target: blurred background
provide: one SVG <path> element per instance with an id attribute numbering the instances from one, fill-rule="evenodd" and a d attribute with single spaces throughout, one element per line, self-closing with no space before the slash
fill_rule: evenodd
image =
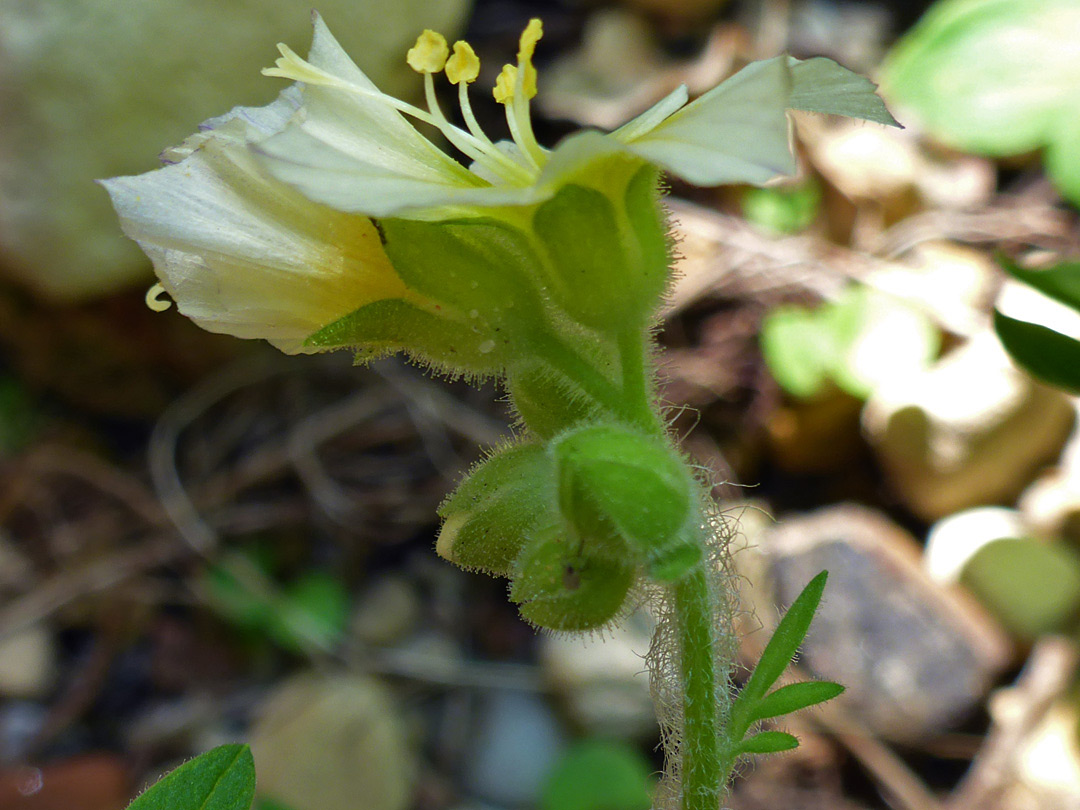
<path id="1" fill-rule="evenodd" d="M 282 39 L 303 53 L 310 38 L 309 4 L 283 0 L 112 3 L 105 0 L 0 0 L 0 806 L 6 810 L 117 810 L 166 769 L 223 741 L 250 740 L 257 758 L 260 810 L 644 810 L 660 757 L 643 658 L 652 630 L 646 613 L 591 639 L 537 635 L 518 618 L 501 582 L 460 571 L 434 556 L 435 507 L 481 451 L 508 433 L 509 414 L 496 388 L 444 384 L 397 360 L 354 370 L 347 354 L 286 359 L 267 346 L 204 333 L 173 311 L 155 315 L 142 302 L 152 278 L 146 257 L 123 238 L 98 178 L 152 170 L 158 154 L 233 105 L 268 103 L 281 84 L 258 75 Z M 544 18 L 536 128 L 546 145 L 579 126 L 614 128 L 683 83 L 699 94 L 755 57 L 826 55 L 876 80 L 904 130 L 794 115 L 800 176 L 767 189 L 672 186 L 669 201 L 678 240 L 678 276 L 664 316 L 662 394 L 688 451 L 717 482 L 744 578 L 743 655 L 752 662 L 785 606 L 814 572 L 830 569 L 829 589 L 798 669 L 848 685 L 845 696 L 784 726 L 803 740 L 796 754 L 760 760 L 737 785 L 730 807 L 931 810 L 1080 808 L 1080 711 L 1076 643 L 1080 621 L 1080 458 L 1075 397 L 1036 381 L 1009 359 L 992 327 L 993 308 L 1080 338 L 1080 315 L 1008 277 L 1003 261 L 1046 267 L 1080 257 L 1080 5 L 1074 0 L 561 0 L 322 1 L 318 8 L 342 43 L 380 87 L 407 98 L 420 88 L 403 55 L 422 27 L 469 38 L 484 62 L 479 86 L 490 85 L 530 16 Z M 489 133 L 501 132 L 501 110 L 481 91 L 473 101 Z"/>

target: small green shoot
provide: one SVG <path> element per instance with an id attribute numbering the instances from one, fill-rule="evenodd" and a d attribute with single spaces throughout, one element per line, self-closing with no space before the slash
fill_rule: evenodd
<path id="1" fill-rule="evenodd" d="M 825 588 L 828 573 L 823 571 L 811 580 L 795 600 L 779 623 L 751 675 L 734 702 L 727 731 L 727 748 L 733 755 L 773 753 L 792 749 L 798 746 L 797 738 L 782 732 L 768 731 L 746 736 L 751 727 L 760 720 L 781 716 L 830 700 L 843 692 L 842 685 L 824 681 L 810 681 L 793 684 L 768 692 L 794 658 L 809 629 Z"/>
<path id="2" fill-rule="evenodd" d="M 349 595 L 339 579 L 324 571 L 310 571 L 285 584 L 277 583 L 253 553 L 237 552 L 211 567 L 204 577 L 203 584 L 215 609 L 243 632 L 257 638 L 268 637 L 285 650 L 298 653 L 307 651 L 331 649 L 344 633 L 349 613 Z"/>
<path id="3" fill-rule="evenodd" d="M 250 810 L 255 790 L 255 769 L 253 757 L 247 745 L 231 744 L 217 747 L 189 761 L 170 772 L 140 795 L 129 805 L 128 810 Z"/>

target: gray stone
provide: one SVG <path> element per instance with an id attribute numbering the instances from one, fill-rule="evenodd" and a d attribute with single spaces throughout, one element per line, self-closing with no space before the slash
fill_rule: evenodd
<path id="1" fill-rule="evenodd" d="M 830 506 L 808 515 L 784 519 L 763 537 L 762 552 L 767 556 L 776 604 L 789 605 L 809 580 L 824 569 L 829 571 L 828 586 L 800 658 L 800 665 L 814 676 L 843 683 L 847 690 L 836 704 L 857 717 L 872 731 L 890 739 L 908 740 L 934 734 L 957 724 L 984 695 L 1009 658 L 1010 648 L 1002 632 L 973 601 L 932 581 L 920 567 L 918 546 L 909 534 L 876 511 L 853 505 Z M 758 617 L 770 624 L 759 603 Z"/>

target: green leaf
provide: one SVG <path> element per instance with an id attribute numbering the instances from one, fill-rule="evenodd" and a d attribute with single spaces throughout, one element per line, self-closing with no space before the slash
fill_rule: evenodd
<path id="1" fill-rule="evenodd" d="M 978 550 L 966 564 L 961 575 L 961 581 L 1010 631 L 1024 639 L 1031 639 L 1043 633 L 1067 631 L 1080 609 L 1080 555 L 1071 546 L 1025 539 L 1001 539 L 989 543 Z"/>
<path id="2" fill-rule="evenodd" d="M 884 102 L 876 93 L 876 84 L 824 57 L 817 57 L 802 61 L 788 56 L 792 79 L 792 88 L 788 103 L 790 109 L 845 116 L 892 126 L 901 126 L 886 107 Z"/>
<path id="3" fill-rule="evenodd" d="M 651 766 L 637 750 L 624 742 L 587 740 L 572 745 L 559 759 L 543 783 L 539 805 L 541 810 L 649 810 L 651 803 Z"/>
<path id="4" fill-rule="evenodd" d="M 1022 267 L 1000 252 L 995 258 L 999 265 L 1013 277 L 1050 297 L 1075 309 L 1080 311 L 1080 262 L 1064 262 L 1042 269 L 1030 269 Z"/>
<path id="5" fill-rule="evenodd" d="M 798 747 L 799 741 L 795 736 L 788 733 L 777 731 L 764 731 L 743 740 L 736 748 L 736 755 L 749 754 L 764 754 L 775 753 L 792 750 Z"/>
<path id="6" fill-rule="evenodd" d="M 130 804 L 128 810 L 249 810 L 254 796 L 255 784 L 255 766 L 250 750 L 247 745 L 233 744 L 215 748 L 176 768 L 145 791 Z"/>
<path id="7" fill-rule="evenodd" d="M 314 647 L 323 650 L 332 648 L 343 636 L 348 620 L 350 608 L 349 595 L 341 581 L 336 577 L 326 572 L 314 571 L 305 574 L 285 587 L 270 616 L 267 628 L 281 646 L 299 652 Z"/>
<path id="8" fill-rule="evenodd" d="M 765 695 L 792 661 L 807 633 L 823 594 L 828 574 L 825 570 L 811 580 L 795 600 L 781 620 L 761 656 L 750 677 L 738 695 L 732 708 L 729 739 L 741 739 L 752 722 L 752 718 Z"/>
<path id="9" fill-rule="evenodd" d="M 816 319 L 803 308 L 794 306 L 781 306 L 770 311 L 762 322 L 760 337 L 762 353 L 767 366 L 779 385 L 791 396 L 801 399 L 808 399 L 822 392 L 829 379 L 828 371 L 832 364 L 832 357 L 836 352 L 834 337 L 827 331 L 821 329 Z"/>
<path id="10" fill-rule="evenodd" d="M 1010 318 L 995 310 L 994 315 L 994 328 L 1004 347 L 1015 360 L 1036 378 L 1074 394 L 1080 394 L 1080 342 L 1044 326 Z"/>
<path id="11" fill-rule="evenodd" d="M 781 687 L 760 700 L 753 709 L 749 718 L 751 723 L 792 713 L 835 698 L 844 691 L 844 687 L 836 683 L 824 681 L 806 681 Z"/>
<path id="12" fill-rule="evenodd" d="M 773 188 L 746 187 L 742 195 L 741 206 L 744 217 L 755 226 L 769 234 L 791 234 L 804 230 L 814 221 L 820 209 L 821 189 L 816 181 L 810 179 L 798 185 Z"/>
<path id="13" fill-rule="evenodd" d="M 1080 4 L 1072 0 L 943 0 L 937 3 L 891 52 L 881 72 L 883 93 L 889 101 L 914 114 L 932 135 L 954 147 L 991 156 L 1015 155 L 1048 145 L 1059 137 L 1061 122 L 1074 117 L 1080 85 Z"/>
<path id="14" fill-rule="evenodd" d="M 1080 207 L 1080 103 L 1072 107 L 1072 112 L 1064 115 L 1048 144 L 1044 157 L 1045 170 L 1058 191 L 1074 205 Z"/>

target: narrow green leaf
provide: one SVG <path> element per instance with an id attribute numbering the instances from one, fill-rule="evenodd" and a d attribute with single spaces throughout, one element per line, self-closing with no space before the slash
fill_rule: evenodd
<path id="1" fill-rule="evenodd" d="M 796 749 L 800 743 L 794 735 L 778 731 L 765 731 L 744 739 L 735 750 L 738 755 L 747 754 L 761 754 L 776 753 Z"/>
<path id="2" fill-rule="evenodd" d="M 784 686 L 767 695 L 754 707 L 749 718 L 751 723 L 792 713 L 829 700 L 838 696 L 844 691 L 844 687 L 836 683 L 824 681 L 807 681 Z"/>
<path id="3" fill-rule="evenodd" d="M 250 810 L 255 788 L 255 766 L 250 750 L 247 745 L 231 744 L 215 748 L 176 768 L 145 791 L 130 804 L 128 810 Z"/>
<path id="4" fill-rule="evenodd" d="M 1000 340 L 1013 359 L 1038 379 L 1074 394 L 1080 394 L 1080 342 L 1041 325 L 1013 319 L 995 310 L 994 315 L 994 326 Z"/>
<path id="5" fill-rule="evenodd" d="M 772 637 L 766 646 L 754 670 L 733 704 L 729 739 L 739 739 L 746 733 L 755 710 L 770 689 L 790 663 L 807 633 L 821 599 L 828 575 L 827 571 L 823 571 L 811 580 L 795 600 L 779 623 Z"/>
<path id="6" fill-rule="evenodd" d="M 1050 297 L 1080 311 L 1080 262 L 1063 262 L 1051 267 L 1035 270 L 1022 267 L 1000 252 L 995 258 L 999 265 L 1013 277 Z"/>

